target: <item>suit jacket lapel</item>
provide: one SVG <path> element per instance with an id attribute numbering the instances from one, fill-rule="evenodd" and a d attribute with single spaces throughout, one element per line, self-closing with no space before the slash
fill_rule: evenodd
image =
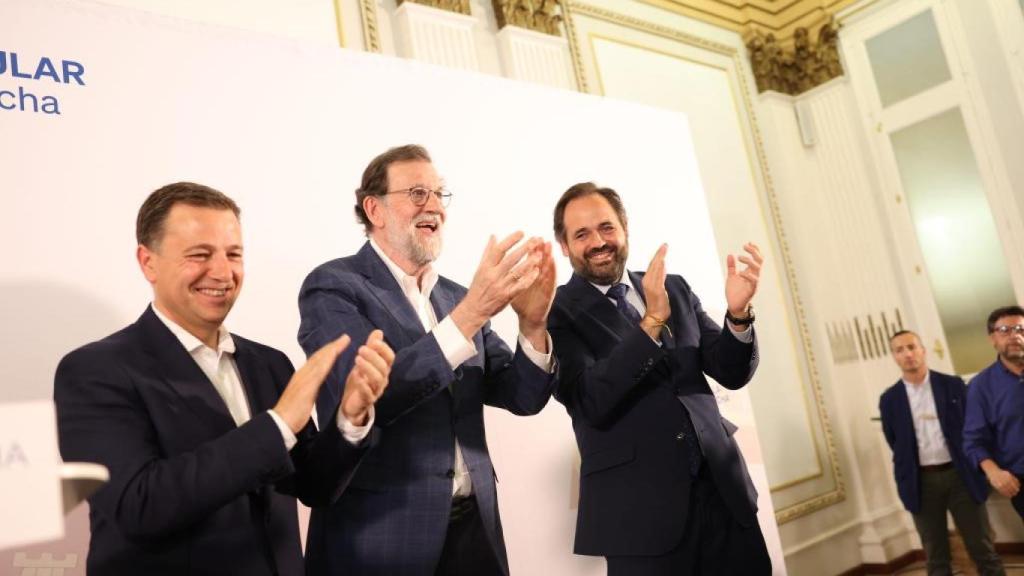
<path id="1" fill-rule="evenodd" d="M 178 340 L 155 314 L 151 308 L 147 309 L 137 322 L 142 333 L 144 345 L 157 365 L 156 370 L 152 373 L 161 375 L 163 380 L 170 386 L 203 424 L 211 429 L 212 434 L 218 436 L 237 427 L 232 418 L 223 399 L 202 370 Z"/>
<path id="2" fill-rule="evenodd" d="M 236 350 L 234 358 L 238 370 L 242 385 L 247 397 L 251 416 L 263 410 L 273 407 L 279 395 L 265 361 L 254 351 L 248 342 L 233 334 Z"/>
<path id="3" fill-rule="evenodd" d="M 581 313 L 591 317 L 593 321 L 605 330 L 618 341 L 622 340 L 632 327 L 630 322 L 621 314 L 610 300 L 589 282 L 574 273 L 566 287 L 570 296 L 575 300 Z"/>
<path id="4" fill-rule="evenodd" d="M 907 438 L 916 438 L 910 444 L 914 457 L 914 463 L 919 462 L 918 458 L 916 437 L 916 433 L 913 422 L 913 414 L 910 405 L 905 383 L 901 379 L 897 384 L 895 392 L 896 412 L 901 415 L 900 422 L 900 427 L 903 429 L 898 433 Z"/>
<path id="5" fill-rule="evenodd" d="M 408 343 L 417 340 L 425 334 L 419 317 L 388 267 L 378 255 L 371 245 L 367 241 L 357 254 L 357 258 L 362 268 L 362 272 L 375 287 L 373 294 L 395 320 L 396 325 L 400 327 Z"/>
<path id="6" fill-rule="evenodd" d="M 935 377 L 935 373 L 930 371 L 929 376 L 933 398 L 936 409 L 936 415 L 939 421 L 940 427 L 943 431 L 945 437 L 945 424 L 947 421 L 947 407 L 946 403 L 947 391 L 944 380 Z"/>

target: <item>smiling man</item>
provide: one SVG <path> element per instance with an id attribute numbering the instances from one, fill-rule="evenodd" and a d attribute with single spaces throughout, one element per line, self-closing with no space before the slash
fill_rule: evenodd
<path id="1" fill-rule="evenodd" d="M 328 342 L 296 373 L 284 353 L 230 333 L 222 324 L 241 291 L 244 276 L 242 239 L 238 205 L 224 194 L 203 185 L 184 182 L 161 187 L 145 200 L 137 217 L 137 263 L 153 290 L 153 302 L 133 325 L 66 355 L 56 371 L 54 393 L 58 416 L 60 451 L 65 461 L 99 462 L 109 469 L 110 481 L 90 498 L 91 537 L 87 567 L 89 575 L 147 575 L 216 574 L 300 576 L 303 570 L 295 496 L 311 507 L 335 501 L 375 438 L 366 438 L 371 426 L 373 404 L 385 388 L 394 357 L 378 331 L 368 335 L 348 380 L 345 396 L 323 415 L 320 433 L 310 418 L 317 392 L 338 355 L 349 346 L 348 335 Z"/>
<path id="2" fill-rule="evenodd" d="M 759 363 L 750 302 L 756 291 L 762 259 L 758 247 L 748 242 L 741 257 L 728 256 L 726 263 L 727 330 L 722 330 L 703 310 L 699 300 L 682 277 L 665 273 L 666 244 L 656 252 L 645 274 L 626 270 L 629 249 L 627 213 L 616 191 L 587 182 L 568 188 L 554 209 L 554 233 L 575 272 L 567 284 L 559 286 L 548 324 L 560 366 L 560 382 L 555 395 L 570 414 L 582 459 L 575 553 L 606 556 L 609 576 L 651 576 L 693 574 L 761 576 L 771 574 L 771 563 L 757 520 L 756 494 L 733 435 L 737 428 L 721 416 L 706 375 L 732 390 L 747 385 Z"/>
<path id="3" fill-rule="evenodd" d="M 487 449 L 483 413 L 485 403 L 519 415 L 537 414 L 546 404 L 554 386 L 550 343 L 545 326 L 554 291 L 555 271 L 550 246 L 533 237 L 516 248 L 523 235 L 518 232 L 498 242 L 492 236 L 468 289 L 438 275 L 431 264 L 440 254 L 450 194 L 445 188 L 425 148 L 409 145 L 390 149 L 369 162 L 356 193 L 355 212 L 369 240 L 356 254 L 325 263 L 309 274 L 300 291 L 300 344 L 310 353 L 345 331 L 356 338 L 380 328 L 397 355 L 389 386 L 376 406 L 377 425 L 383 430 L 380 445 L 369 455 L 336 506 L 313 512 L 307 549 L 309 574 L 403 576 L 460 575 L 489 576 L 509 573 L 496 496 L 496 475 Z M 509 304 L 518 316 L 520 334 L 515 354 L 490 330 L 489 320 Z M 321 393 L 318 409 L 336 404 L 352 366 L 352 355 L 343 353 Z"/>
<path id="4" fill-rule="evenodd" d="M 1024 495 L 1021 491 L 1021 482 L 1024 475 L 1024 385 L 1021 378 L 1024 373 L 1024 308 L 1015 305 L 995 309 L 986 321 L 990 340 L 997 353 L 996 361 L 973 378 L 968 388 L 966 416 L 964 430 L 964 450 L 972 465 L 981 467 L 992 487 L 1005 497 L 1010 498 L 1019 515 L 1024 519 Z"/>

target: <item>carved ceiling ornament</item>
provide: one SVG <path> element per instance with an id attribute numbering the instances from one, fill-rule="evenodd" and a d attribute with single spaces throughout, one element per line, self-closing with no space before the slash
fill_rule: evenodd
<path id="1" fill-rule="evenodd" d="M 471 15 L 470 6 L 470 0 L 397 0 L 399 6 L 405 1 L 447 11 L 467 15 Z"/>
<path id="2" fill-rule="evenodd" d="M 746 43 L 759 93 L 769 90 L 792 95 L 800 94 L 843 74 L 838 51 L 837 25 L 831 18 L 819 28 L 816 42 L 812 43 L 808 29 L 804 27 L 797 27 L 794 31 L 791 50 L 782 48 L 772 31 L 766 34 L 757 29 Z"/>
<path id="3" fill-rule="evenodd" d="M 833 19 L 836 14 L 856 4 L 862 7 L 880 0 L 638 0 L 638 1 L 739 33 L 745 40 L 759 91 L 771 90 L 793 95 L 798 94 L 843 74 L 836 43 L 837 27 Z M 811 33 L 817 29 L 816 39 Z"/>
<path id="4" fill-rule="evenodd" d="M 499 29 L 509 26 L 520 27 L 555 36 L 561 36 L 561 27 L 563 20 L 561 13 L 561 0 L 492 0 L 498 24 Z"/>

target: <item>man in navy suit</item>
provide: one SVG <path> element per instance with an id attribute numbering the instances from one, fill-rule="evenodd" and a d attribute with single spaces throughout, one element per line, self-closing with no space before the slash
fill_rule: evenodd
<path id="1" fill-rule="evenodd" d="M 153 302 L 135 323 L 114 334 L 68 354 L 57 368 L 54 393 L 58 417 L 60 450 L 64 460 L 94 462 L 107 466 L 111 480 L 90 498 L 91 538 L 87 566 L 89 575 L 257 575 L 301 576 L 303 569 L 295 496 L 311 506 L 328 504 L 337 498 L 376 436 L 366 438 L 371 425 L 370 409 L 385 387 L 393 355 L 377 331 L 357 353 L 357 367 L 349 376 L 344 398 L 323 413 L 319 433 L 310 417 L 319 386 L 350 339 L 344 336 L 325 344 L 297 373 L 283 353 L 228 332 L 222 324 L 241 290 L 244 274 L 239 209 L 232 199 L 206 186 L 184 182 L 168 185 L 152 193 L 140 208 L 137 221 L 137 262 L 153 289 Z"/>
<path id="2" fill-rule="evenodd" d="M 355 339 L 378 328 L 397 353 L 388 388 L 374 408 L 383 439 L 358 470 L 348 491 L 331 508 L 314 510 L 307 547 L 307 564 L 310 574 L 410 576 L 451 575 L 505 575 L 508 569 L 495 489 L 496 475 L 486 447 L 483 405 L 497 406 L 518 415 L 536 414 L 546 405 L 554 384 L 550 342 L 545 326 L 554 291 L 555 272 L 550 246 L 534 238 L 514 248 L 523 235 L 519 232 L 499 242 L 491 238 L 468 290 L 437 274 L 431 264 L 439 256 L 450 193 L 445 190 L 426 149 L 409 145 L 390 149 L 369 162 L 356 193 L 356 214 L 370 240 L 354 255 L 328 262 L 311 271 L 300 291 L 300 343 L 309 353 L 346 331 Z M 515 354 L 490 330 L 489 319 L 509 304 L 518 315 L 520 334 Z M 335 403 L 352 366 L 352 355 L 344 353 L 323 389 L 317 406 L 322 409 Z"/>
<path id="3" fill-rule="evenodd" d="M 951 513 L 971 557 L 982 575 L 1006 574 L 993 545 L 985 506 L 988 490 L 983 474 L 967 460 L 962 449 L 966 392 L 965 382 L 960 378 L 927 369 L 925 349 L 918 335 L 903 329 L 890 338 L 890 350 L 903 376 L 881 395 L 879 405 L 884 435 L 893 452 L 894 471 L 899 495 L 905 507 L 912 515 L 925 552 L 929 575 L 952 575 L 947 522 L 947 510 Z"/>
<path id="4" fill-rule="evenodd" d="M 582 459 L 575 553 L 606 556 L 609 576 L 647 576 L 684 574 L 754 576 L 771 574 L 771 562 L 756 517 L 756 494 L 733 435 L 737 428 L 721 416 L 705 374 L 732 390 L 749 382 L 758 362 L 750 302 L 756 290 L 762 258 L 756 245 L 748 244 L 739 260 L 747 266 L 741 272 L 732 254 L 727 259 L 726 300 L 728 329 L 722 330 L 703 310 L 699 300 L 682 277 L 665 273 L 666 244 L 657 251 L 646 273 L 627 272 L 628 242 L 626 212 L 616 191 L 587 182 L 573 186 L 559 199 L 554 212 L 554 232 L 575 273 L 567 284 L 558 288 L 548 325 L 559 363 L 560 382 L 555 397 L 565 405 L 572 421 Z"/>

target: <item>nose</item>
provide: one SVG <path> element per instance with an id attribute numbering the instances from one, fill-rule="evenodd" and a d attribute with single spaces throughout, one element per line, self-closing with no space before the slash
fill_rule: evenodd
<path id="1" fill-rule="evenodd" d="M 432 191 L 428 194 L 427 199 L 422 208 L 425 212 L 443 214 L 445 210 L 442 200 L 438 193 L 439 192 Z"/>
<path id="2" fill-rule="evenodd" d="M 207 275 L 213 279 L 227 281 L 231 279 L 232 273 L 232 264 L 226 254 L 219 253 L 213 255 L 208 262 L 209 266 Z"/>

